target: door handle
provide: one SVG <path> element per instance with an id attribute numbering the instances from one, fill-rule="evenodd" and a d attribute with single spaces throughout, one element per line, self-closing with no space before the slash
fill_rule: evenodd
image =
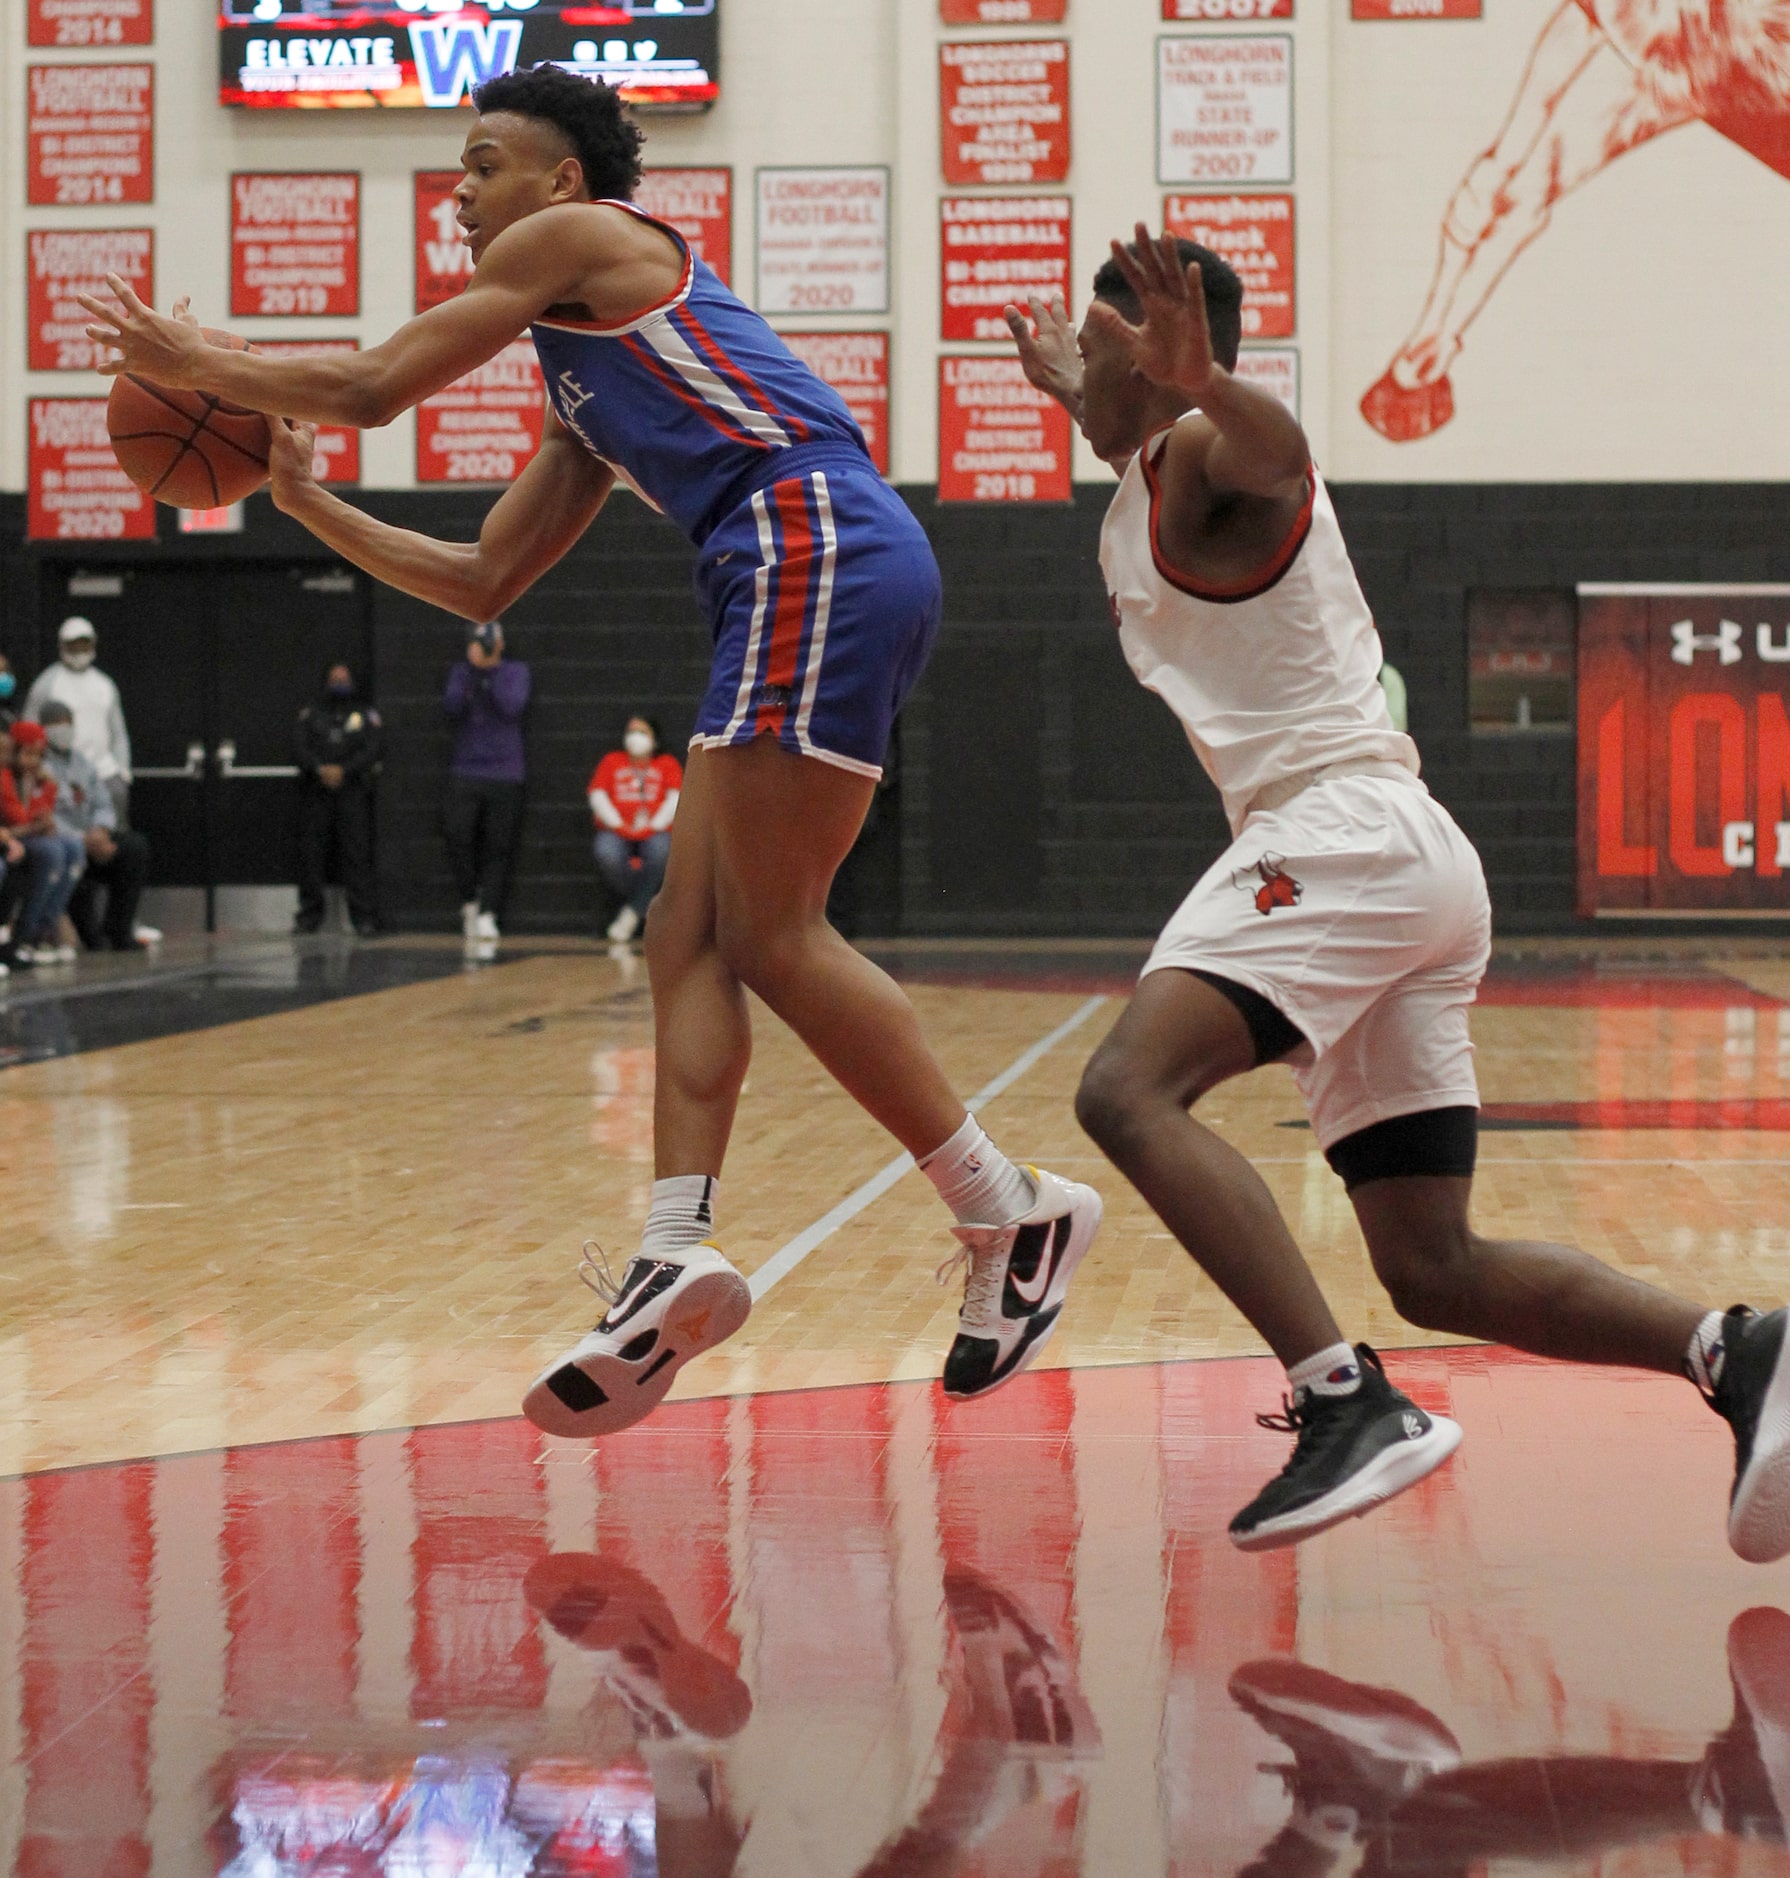
<path id="1" fill-rule="evenodd" d="M 275 779 L 296 778 L 299 773 L 297 765 L 240 765 L 236 763 L 236 745 L 232 739 L 224 739 L 219 742 L 216 752 L 216 766 L 219 777 L 225 779 Z"/>
<path id="2" fill-rule="evenodd" d="M 133 766 L 133 779 L 199 780 L 202 776 L 206 753 L 204 745 L 198 742 L 188 744 L 185 766 L 181 767 L 169 767 Z"/>

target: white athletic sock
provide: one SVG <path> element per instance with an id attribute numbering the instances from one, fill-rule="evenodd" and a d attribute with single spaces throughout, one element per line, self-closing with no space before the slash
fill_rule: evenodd
<path id="1" fill-rule="evenodd" d="M 651 1204 L 640 1247 L 640 1256 L 656 1259 L 673 1259 L 710 1236 L 713 1228 L 718 1179 L 700 1174 L 659 1179 L 653 1184 Z"/>
<path id="2" fill-rule="evenodd" d="M 1339 1342 L 1321 1350 L 1287 1370 L 1288 1381 L 1296 1393 L 1305 1392 L 1327 1396 L 1351 1395 L 1360 1387 L 1361 1377 L 1360 1363 L 1352 1347 L 1345 1342 Z"/>
<path id="3" fill-rule="evenodd" d="M 997 1149 L 972 1114 L 946 1142 L 918 1163 L 960 1225 L 1005 1226 L 1022 1217 L 1037 1200 L 1037 1187 L 1030 1177 Z"/>
<path id="4" fill-rule="evenodd" d="M 1721 1378 L 1725 1362 L 1725 1313 L 1712 1308 L 1694 1330 L 1688 1345 L 1685 1360 L 1685 1372 L 1704 1395 L 1712 1398 Z"/>

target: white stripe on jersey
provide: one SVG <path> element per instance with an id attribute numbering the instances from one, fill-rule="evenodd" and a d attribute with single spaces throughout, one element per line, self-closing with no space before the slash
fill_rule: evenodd
<path id="1" fill-rule="evenodd" d="M 667 318 L 643 328 L 641 334 L 654 351 L 672 367 L 689 387 L 762 442 L 778 447 L 788 447 L 791 441 L 786 431 L 769 415 L 748 404 L 710 365 L 699 357 Z"/>
<path id="2" fill-rule="evenodd" d="M 776 543 L 763 490 L 753 493 L 751 505 L 756 519 L 761 561 L 755 575 L 755 600 L 747 647 L 743 661 L 735 711 L 720 739 L 723 744 L 729 742 L 744 724 L 755 686 L 772 570 L 777 563 Z"/>
<path id="3" fill-rule="evenodd" d="M 799 748 L 813 754 L 809 736 L 809 726 L 820 680 L 835 575 L 837 536 L 825 472 L 816 470 L 810 479 L 815 495 L 823 546 L 814 625 L 809 648 L 803 693 L 796 725 L 796 734 Z"/>

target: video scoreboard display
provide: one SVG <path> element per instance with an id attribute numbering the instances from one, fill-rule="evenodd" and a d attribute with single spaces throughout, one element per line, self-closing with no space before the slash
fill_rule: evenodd
<path id="1" fill-rule="evenodd" d="M 496 75 L 548 61 L 595 82 L 608 83 L 636 108 L 658 111 L 703 111 L 718 97 L 719 0 L 618 0 L 613 4 L 583 4 L 574 0 L 332 0 L 220 0 L 221 98 L 224 103 L 259 108 L 450 108 L 465 103 L 472 88 Z"/>

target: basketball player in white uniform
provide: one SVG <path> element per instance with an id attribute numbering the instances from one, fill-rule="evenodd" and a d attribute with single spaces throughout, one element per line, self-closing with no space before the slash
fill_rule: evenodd
<path id="1" fill-rule="evenodd" d="M 1414 1324 L 1574 1360 L 1688 1374 L 1734 1430 L 1737 1454 L 1728 1538 L 1741 1557 L 1762 1562 L 1790 1553 L 1790 1371 L 1783 1311 L 1708 1310 L 1616 1273 L 1571 1247 L 1480 1238 L 1468 1222 L 1478 1103 L 1467 1014 L 1489 957 L 1490 911 L 1478 856 L 1420 779 L 1416 746 L 1392 724 L 1377 678 L 1382 648 L 1301 427 L 1276 399 L 1235 379 L 1243 288 L 1226 263 L 1195 244 L 1151 237 L 1140 223 L 1132 246 L 1115 243 L 1078 336 L 1060 306 L 1007 311 L 1029 378 L 1063 402 L 1122 481 L 1105 522 L 1100 556 L 1123 648 L 1137 678 L 1171 705 L 1222 797 L 1235 839 L 1168 922 L 1131 1002 L 1086 1069 L 1076 1101 L 1081 1123 L 1284 1363 L 1290 1388 L 1284 1417 L 1258 1418 L 1297 1436 L 1289 1464 L 1230 1524 L 1243 1549 L 1287 1545 L 1380 1503 L 1436 1469 L 1460 1441 L 1458 1426 L 1423 1412 L 1387 1380 L 1373 1351 L 1345 1339 L 1262 1180 L 1241 1155 L 1188 1112 L 1216 1084 L 1274 1059 L 1291 1064 L 1322 1150 L 1346 1184 L 1376 1270 L 1400 1313 Z"/>

